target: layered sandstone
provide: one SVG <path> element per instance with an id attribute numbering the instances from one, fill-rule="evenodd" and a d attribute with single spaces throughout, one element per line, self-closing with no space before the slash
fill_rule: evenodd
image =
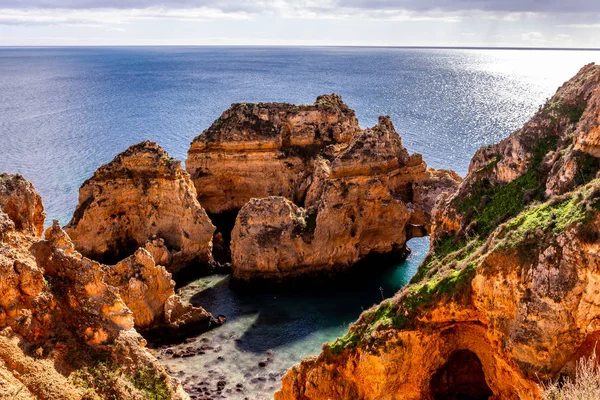
<path id="1" fill-rule="evenodd" d="M 596 178 L 598 160 L 594 154 L 594 116 L 599 115 L 597 98 L 600 88 L 600 67 L 588 65 L 571 80 L 520 130 L 500 143 L 480 150 L 473 158 L 468 176 L 455 193 L 438 201 L 431 250 L 410 284 L 393 298 L 363 313 L 345 337 L 325 346 L 320 356 L 305 360 L 287 373 L 276 399 L 432 399 L 455 398 L 541 399 L 539 383 L 563 375 L 572 375 L 576 359 L 591 354 L 600 335 L 598 322 L 600 281 L 600 179 Z"/>
<path id="2" fill-rule="evenodd" d="M 131 147 L 97 170 L 93 177 L 87 180 L 80 189 L 79 202 L 72 219 L 65 229 L 76 245 L 77 250 L 86 256 L 101 261 L 114 263 L 131 254 L 148 242 L 148 250 L 172 272 L 195 263 L 206 263 L 212 260 L 212 236 L 215 229 L 204 210 L 197 201 L 195 189 L 190 177 L 182 168 L 180 162 L 173 159 L 155 143 L 146 141 Z M 167 253 L 161 248 L 162 244 L 166 245 Z"/>
<path id="3" fill-rule="evenodd" d="M 338 145 L 348 143 L 360 129 L 354 112 L 345 105 L 340 96 L 334 94 L 319 96 L 313 105 L 295 105 L 283 103 L 234 104 L 204 132 L 193 140 L 185 166 L 197 188 L 199 202 L 211 214 L 218 214 L 227 211 L 241 209 L 250 199 L 272 196 L 282 196 L 295 201 L 303 201 L 306 180 L 309 178 L 316 155 L 330 146 L 332 150 Z"/>
<path id="4" fill-rule="evenodd" d="M 309 179 L 304 207 L 299 207 L 290 200 L 280 196 L 253 199 L 240 210 L 232 233 L 231 246 L 233 274 L 235 278 L 244 279 L 256 278 L 279 279 L 322 272 L 330 273 L 350 267 L 369 255 L 396 253 L 400 258 L 408 252 L 405 242 L 412 237 L 425 235 L 429 227 L 432 208 L 437 196 L 454 190 L 462 179 L 451 172 L 428 170 L 420 155 L 409 156 L 389 118 L 381 117 L 377 126 L 355 134 L 351 142 L 341 148 L 331 161 L 318 156 L 313 165 L 313 173 Z"/>
<path id="5" fill-rule="evenodd" d="M 0 397 L 15 399 L 147 398 L 152 393 L 160 398 L 183 399 L 188 397 L 144 347 L 146 343 L 133 328 L 135 319 L 116 288 L 107 283 L 105 271 L 100 264 L 84 257 L 75 251 L 72 242 L 56 223 L 46 231 L 45 241 L 36 236 L 37 232 L 27 221 L 35 221 L 43 225 L 43 217 L 39 217 L 41 202 L 30 183 L 24 182 L 3 191 L 3 204 L 0 211 L 0 334 Z M 15 204 L 24 205 L 20 209 L 21 214 L 14 216 Z M 7 180 L 23 178 L 3 175 Z M 31 219 L 32 215 L 42 219 Z"/>

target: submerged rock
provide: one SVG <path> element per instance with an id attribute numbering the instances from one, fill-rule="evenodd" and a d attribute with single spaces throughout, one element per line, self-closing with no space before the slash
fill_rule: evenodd
<path id="1" fill-rule="evenodd" d="M 409 285 L 394 297 L 364 312 L 344 337 L 324 346 L 321 355 L 306 359 L 287 373 L 276 399 L 375 399 L 379 398 L 428 399 L 461 398 L 541 399 L 540 381 L 574 374 L 575 361 L 593 352 L 600 333 L 598 322 L 600 279 L 600 179 L 596 178 L 597 162 L 591 139 L 583 150 L 587 161 L 572 167 L 578 172 L 567 178 L 564 167 L 580 142 L 595 135 L 595 125 L 581 116 L 598 116 L 598 104 L 595 100 L 600 88 L 600 66 L 588 65 L 563 87 L 522 129 L 498 144 L 481 149 L 473 158 L 469 173 L 456 193 L 437 202 L 432 248 Z M 555 182 L 562 182 L 559 190 Z"/>
<path id="2" fill-rule="evenodd" d="M 147 141 L 131 147 L 97 170 L 93 177 L 87 180 L 80 189 L 79 204 L 71 220 L 65 229 L 75 244 L 78 251 L 86 256 L 103 262 L 114 263 L 132 254 L 150 240 L 148 249 L 158 257 L 156 241 L 162 241 L 169 253 L 156 258 L 172 272 L 195 263 L 207 263 L 212 260 L 212 236 L 215 228 L 196 199 L 195 188 L 189 176 L 182 168 L 180 162 L 173 159 L 155 143 Z"/>

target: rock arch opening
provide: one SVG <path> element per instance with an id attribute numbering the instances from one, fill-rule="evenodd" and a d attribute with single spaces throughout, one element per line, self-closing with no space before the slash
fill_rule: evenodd
<path id="1" fill-rule="evenodd" d="M 430 382 L 431 394 L 434 400 L 487 400 L 494 394 L 487 384 L 481 362 L 476 354 L 468 350 L 459 350 L 451 355 L 449 359 L 432 377 Z"/>
<path id="2" fill-rule="evenodd" d="M 207 214 L 216 228 L 213 237 L 213 256 L 216 261 L 222 263 L 231 263 L 231 251 L 230 247 L 231 241 L 231 234 L 235 225 L 236 220 L 239 209 L 234 209 L 215 214 Z"/>

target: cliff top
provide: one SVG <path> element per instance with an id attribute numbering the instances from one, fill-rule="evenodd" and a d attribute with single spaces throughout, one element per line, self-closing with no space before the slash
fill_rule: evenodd
<path id="1" fill-rule="evenodd" d="M 358 136 L 352 141 L 347 149 L 341 153 L 339 157 L 334 160 L 333 167 L 340 163 L 351 161 L 362 162 L 371 162 L 386 161 L 396 159 L 400 165 L 404 165 L 408 163 L 410 156 L 403 144 L 399 135 L 396 131 L 392 122 L 389 116 L 380 116 L 377 125 L 372 128 L 367 128 Z"/>
<path id="2" fill-rule="evenodd" d="M 336 142 L 333 130 L 336 126 L 340 129 L 354 131 L 359 130 L 358 121 L 354 111 L 347 106 L 339 95 L 334 93 L 317 97 L 313 105 L 297 105 L 286 103 L 235 103 L 227 110 L 207 129 L 193 140 L 192 144 L 200 142 L 206 143 L 224 141 L 245 141 L 280 140 L 284 142 L 295 134 L 306 135 L 327 142 Z"/>
<path id="3" fill-rule="evenodd" d="M 118 155 L 110 162 L 100 167 L 90 179 L 86 180 L 82 186 L 94 181 L 100 181 L 121 178 L 148 177 L 161 177 L 169 179 L 176 179 L 180 174 L 185 172 L 181 166 L 181 162 L 173 158 L 160 146 L 156 143 L 151 141 L 144 141 L 131 146 L 126 150 Z"/>

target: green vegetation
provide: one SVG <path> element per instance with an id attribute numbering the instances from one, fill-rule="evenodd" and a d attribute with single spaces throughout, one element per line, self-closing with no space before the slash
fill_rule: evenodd
<path id="1" fill-rule="evenodd" d="M 353 332 L 349 331 L 345 336 L 336 339 L 335 341 L 328 344 L 331 350 L 334 354 L 338 354 L 348 347 L 356 347 L 360 340 L 358 336 L 356 336 Z"/>
<path id="2" fill-rule="evenodd" d="M 420 266 L 417 272 L 411 280 L 413 284 L 421 282 L 432 270 L 436 273 L 444 270 L 444 267 L 456 266 L 465 260 L 475 252 L 484 242 L 476 238 L 470 241 L 462 237 L 448 236 L 444 236 L 436 240 L 433 246 L 435 251 L 426 258 Z"/>
<path id="3" fill-rule="evenodd" d="M 534 200 L 542 200 L 545 175 L 540 169 L 541 165 L 546 154 L 556 148 L 558 137 L 554 136 L 549 136 L 538 141 L 533 152 L 530 168 L 525 174 L 510 182 L 501 186 L 493 186 L 487 178 L 481 178 L 474 183 L 471 189 L 469 197 L 457 201 L 455 205 L 459 212 L 465 216 L 468 221 L 474 222 L 471 233 L 486 236 L 501 223 L 522 211 L 526 204 Z"/>
<path id="4" fill-rule="evenodd" d="M 558 117 L 563 116 L 567 117 L 571 123 L 576 123 L 580 121 L 587 105 L 581 96 L 573 103 L 566 104 L 559 101 L 550 102 L 544 107 L 544 111 L 548 114 L 554 114 L 558 116 Z"/>
<path id="5" fill-rule="evenodd" d="M 171 398 L 171 390 L 166 384 L 164 377 L 142 371 L 138 371 L 137 375 L 132 378 L 128 377 L 129 380 L 134 384 L 135 388 L 145 393 L 148 400 L 167 400 Z"/>
<path id="6" fill-rule="evenodd" d="M 578 223 L 588 223 L 592 217 L 596 215 L 600 206 L 600 193 L 597 193 L 596 185 L 593 183 L 570 194 L 558 197 L 545 203 L 531 207 L 506 224 L 503 228 L 503 241 L 499 246 L 509 248 L 517 248 L 524 245 L 533 245 L 540 242 L 540 235 L 548 235 L 557 236 L 568 228 Z M 586 229 L 581 229 L 582 233 L 586 233 Z"/>
<path id="7" fill-rule="evenodd" d="M 576 198 L 571 198 L 570 200 L 566 200 L 555 203 L 546 203 L 532 208 L 522 213 L 507 224 L 505 228 L 507 231 L 507 236 L 514 238 L 522 237 L 529 232 L 536 232 L 540 230 L 546 232 L 550 231 L 555 234 L 559 233 L 576 222 L 581 221 L 585 218 L 585 208 L 578 203 Z"/>
<path id="8" fill-rule="evenodd" d="M 405 309 L 409 311 L 426 304 L 432 303 L 433 300 L 442 296 L 452 296 L 462 291 L 474 278 L 477 264 L 473 261 L 460 269 L 454 270 L 446 274 L 442 273 L 422 284 L 411 287 L 410 292 L 405 299 L 402 304 Z"/>
<path id="9" fill-rule="evenodd" d="M 80 357 L 81 352 L 74 351 L 69 353 L 67 361 L 76 369 L 68 379 L 74 384 L 87 390 L 86 394 L 90 399 L 103 398 L 133 398 L 137 398 L 141 395 L 147 400 L 166 400 L 171 398 L 172 391 L 167 384 L 166 377 L 158 371 L 140 370 L 133 376 L 124 371 L 112 361 L 110 354 L 104 351 L 94 351 L 83 353 L 85 357 Z"/>
<path id="10" fill-rule="evenodd" d="M 600 159 L 581 151 L 576 150 L 573 154 L 577 167 L 578 172 L 575 178 L 574 183 L 577 187 L 585 184 L 594 179 L 597 173 L 600 169 Z"/>
<path id="11" fill-rule="evenodd" d="M 500 155 L 495 155 L 491 161 L 490 161 L 485 165 L 475 172 L 479 174 L 486 173 L 493 170 L 494 167 L 502 160 L 502 156 Z"/>

